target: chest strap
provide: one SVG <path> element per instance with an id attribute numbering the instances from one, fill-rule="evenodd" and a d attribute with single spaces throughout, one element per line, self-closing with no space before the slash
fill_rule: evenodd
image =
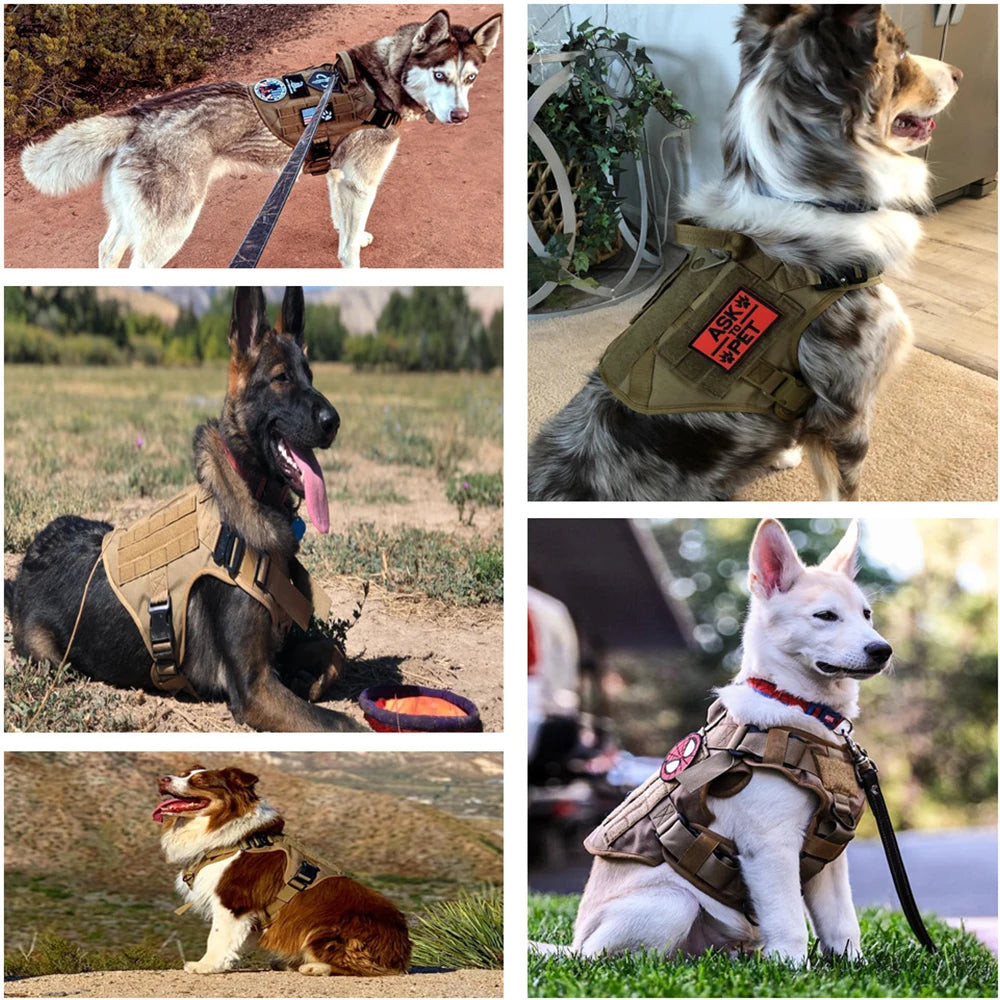
<path id="1" fill-rule="evenodd" d="M 285 869 L 283 875 L 283 884 L 274 898 L 263 910 L 260 929 L 264 930 L 274 922 L 283 907 L 301 892 L 330 878 L 343 877 L 345 873 L 337 867 L 325 861 L 318 860 L 306 854 L 295 840 L 284 834 L 251 834 L 235 845 L 208 851 L 182 870 L 182 880 L 189 890 L 193 891 L 194 882 L 201 870 L 210 865 L 240 854 L 282 853 L 285 857 Z M 195 904 L 192 900 L 173 910 L 176 915 L 183 915 Z"/>

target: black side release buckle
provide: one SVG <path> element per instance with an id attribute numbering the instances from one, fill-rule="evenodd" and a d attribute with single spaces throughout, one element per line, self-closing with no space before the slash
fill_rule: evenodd
<path id="1" fill-rule="evenodd" d="M 318 867 L 303 860 L 296 873 L 289 880 L 288 884 L 298 891 L 301 891 L 309 887 L 315 880 L 320 870 Z"/>
<path id="2" fill-rule="evenodd" d="M 245 544 L 242 538 L 236 531 L 226 524 L 221 524 L 219 533 L 213 554 L 213 558 L 216 563 L 226 569 L 231 578 L 235 578 L 239 572 L 245 551 Z"/>
<path id="3" fill-rule="evenodd" d="M 866 266 L 862 264 L 848 266 L 836 272 L 821 273 L 821 281 L 815 287 L 820 290 L 829 290 L 862 284 L 869 280 L 870 275 Z"/>
<path id="4" fill-rule="evenodd" d="M 172 612 L 169 594 L 164 602 L 157 603 L 150 601 L 148 608 L 150 622 L 149 626 L 150 642 L 152 648 L 154 660 L 157 664 L 175 663 L 175 635 L 172 622 Z"/>

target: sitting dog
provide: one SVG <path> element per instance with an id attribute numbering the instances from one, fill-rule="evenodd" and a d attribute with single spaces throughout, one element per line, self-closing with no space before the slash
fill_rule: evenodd
<path id="1" fill-rule="evenodd" d="M 750 553 L 750 607 L 743 634 L 744 658 L 736 679 L 720 690 L 703 729 L 678 741 L 655 774 L 629 796 L 585 841 L 595 860 L 578 912 L 572 950 L 586 955 L 633 951 L 697 954 L 710 947 L 733 950 L 762 948 L 765 954 L 804 964 L 807 957 L 806 909 L 824 953 L 861 957 L 859 927 L 852 901 L 844 850 L 866 805 L 841 728 L 857 713 L 858 682 L 886 670 L 893 650 L 872 626 L 870 606 L 855 582 L 859 531 L 855 522 L 819 567 L 805 568 L 780 523 L 768 519 L 759 525 Z"/>
<path id="2" fill-rule="evenodd" d="M 180 775 L 159 778 L 161 800 L 151 817 L 163 824 L 162 847 L 168 861 L 184 866 L 177 879 L 177 889 L 187 901 L 178 913 L 191 908 L 212 921 L 205 956 L 183 965 L 186 972 L 202 974 L 223 973 L 235 967 L 242 951 L 256 943 L 305 975 L 381 976 L 407 973 L 411 948 L 405 917 L 389 899 L 343 874 L 336 867 L 307 855 L 283 832 L 284 819 L 255 793 L 256 777 L 235 767 L 213 770 L 194 766 Z"/>
<path id="3" fill-rule="evenodd" d="M 319 166 L 327 171 L 332 222 L 339 235 L 338 256 L 343 267 L 360 267 L 360 250 L 373 242 L 365 227 L 380 182 L 395 153 L 399 137 L 395 123 L 422 118 L 458 125 L 469 117 L 469 92 L 482 66 L 499 41 L 501 16 L 495 15 L 471 30 L 452 23 L 443 9 L 424 22 L 404 25 L 390 36 L 338 53 L 335 64 L 263 79 L 250 86 L 234 82 L 208 84 L 166 93 L 126 109 L 70 124 L 45 141 L 26 147 L 21 160 L 24 177 L 43 194 L 59 196 L 103 178 L 103 196 L 110 224 L 99 246 L 98 264 L 105 268 L 118 267 L 127 251 L 132 250 L 130 267 L 153 268 L 166 266 L 190 236 L 213 179 L 250 170 L 278 173 L 289 158 L 291 141 L 276 134 L 264 121 L 269 104 L 279 111 L 287 104 L 300 132 L 308 121 L 308 111 L 292 103 L 298 93 L 311 93 L 314 106 L 332 69 L 341 75 L 336 91 L 356 100 L 354 108 L 328 110 L 317 134 L 321 139 L 328 122 L 358 117 L 358 128 L 332 138 Z M 259 114 L 254 94 L 265 111 Z"/>

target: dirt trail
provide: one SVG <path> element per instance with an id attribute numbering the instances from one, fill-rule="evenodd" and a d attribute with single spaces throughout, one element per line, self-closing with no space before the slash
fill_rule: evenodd
<path id="1" fill-rule="evenodd" d="M 461 970 L 439 973 L 423 973 L 402 977 L 366 978 L 344 977 L 307 977 L 294 972 L 265 972 L 243 971 L 217 976 L 199 976 L 178 970 L 159 971 L 124 971 L 45 976 L 5 982 L 5 997 L 355 997 L 359 998 L 418 997 L 503 997 L 503 972 L 488 970 Z"/>
<path id="2" fill-rule="evenodd" d="M 398 152 L 380 188 L 367 228 L 374 234 L 374 243 L 360 254 L 363 267 L 502 267 L 502 228 L 503 44 L 502 39 L 472 90 L 470 120 L 459 126 L 416 122 L 402 125 Z M 5 267 L 96 267 L 98 245 L 106 226 L 99 182 L 59 199 L 38 194 L 22 176 L 17 152 L 5 160 Z M 247 81 L 328 61 L 337 50 L 387 35 L 404 23 L 424 20 L 440 8 L 434 5 L 324 5 L 311 17 L 249 53 L 233 53 L 215 63 L 198 84 L 231 79 Z M 220 180 L 213 185 L 192 235 L 169 267 L 226 267 L 275 181 L 272 175 L 253 173 Z M 337 267 L 336 236 L 330 223 L 325 178 L 305 176 L 296 184 L 260 263 L 260 267 Z M 455 22 L 474 27 L 502 8 L 497 5 L 463 5 L 454 11 Z"/>

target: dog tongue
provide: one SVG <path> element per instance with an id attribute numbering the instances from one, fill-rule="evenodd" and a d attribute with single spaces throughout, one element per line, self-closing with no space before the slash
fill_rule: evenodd
<path id="1" fill-rule="evenodd" d="M 324 534 L 329 532 L 329 512 L 327 494 L 322 472 L 312 450 L 304 449 L 297 451 L 288 446 L 302 478 L 307 509 L 310 520 L 319 532 Z"/>
<path id="2" fill-rule="evenodd" d="M 161 801 L 154 810 L 152 814 L 152 819 L 157 822 L 163 822 L 166 814 L 170 814 L 199 808 L 205 804 L 202 800 L 194 799 L 187 799 L 169 798 Z"/>

